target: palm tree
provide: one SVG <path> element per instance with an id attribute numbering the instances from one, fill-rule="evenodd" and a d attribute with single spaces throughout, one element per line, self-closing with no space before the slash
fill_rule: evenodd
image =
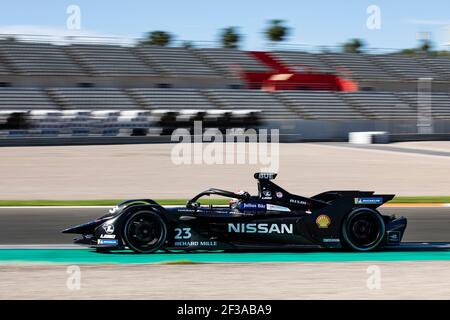
<path id="1" fill-rule="evenodd" d="M 153 31 L 149 33 L 148 32 L 147 38 L 142 42 L 145 44 L 161 46 L 168 46 L 170 43 L 172 39 L 172 35 L 170 33 L 163 31 Z"/>
<path id="2" fill-rule="evenodd" d="M 433 46 L 433 44 L 430 40 L 427 39 L 421 40 L 419 48 L 420 51 L 428 53 L 429 52 L 430 52 Z"/>
<path id="3" fill-rule="evenodd" d="M 281 42 L 285 40 L 289 33 L 289 28 L 284 25 L 284 21 L 282 20 L 271 20 L 270 22 L 269 20 L 269 25 L 265 31 L 265 34 L 268 40 L 272 42 Z"/>
<path id="4" fill-rule="evenodd" d="M 364 42 L 360 39 L 358 39 L 354 38 L 356 39 L 352 39 L 342 45 L 344 53 L 361 53 L 361 49 L 365 46 Z"/>
<path id="5" fill-rule="evenodd" d="M 241 39 L 241 37 L 237 31 L 237 27 L 228 27 L 224 29 L 223 29 L 221 34 L 221 38 L 222 46 L 225 48 L 234 48 L 232 49 L 238 48 L 238 43 Z"/>
<path id="6" fill-rule="evenodd" d="M 185 41 L 182 43 L 182 47 L 183 47 L 187 49 L 191 49 L 195 47 L 194 43 L 190 41 Z"/>

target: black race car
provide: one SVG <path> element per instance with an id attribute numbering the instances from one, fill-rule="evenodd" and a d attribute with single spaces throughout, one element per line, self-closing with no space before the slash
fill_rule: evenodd
<path id="1" fill-rule="evenodd" d="M 383 246 L 398 245 L 402 239 L 407 223 L 406 219 L 382 215 L 376 210 L 379 206 L 392 199 L 395 195 L 378 195 L 373 192 L 351 191 L 328 191 L 309 198 L 291 194 L 271 181 L 277 176 L 273 173 L 256 173 L 254 178 L 258 180 L 258 196 L 253 196 L 246 192 L 232 192 L 213 188 L 202 192 L 187 202 L 186 206 L 164 207 L 149 199 L 127 200 L 111 209 L 107 214 L 93 221 L 64 230 L 63 233 L 81 234 L 74 243 L 88 245 L 101 250 L 130 249 L 139 253 L 153 253 L 159 250 L 183 250 L 187 251 L 204 250 L 264 249 L 269 250 L 282 250 L 306 248 L 345 248 L 357 251 L 369 251 Z M 199 198 L 210 195 L 221 196 L 231 199 L 229 206 L 200 205 Z"/>

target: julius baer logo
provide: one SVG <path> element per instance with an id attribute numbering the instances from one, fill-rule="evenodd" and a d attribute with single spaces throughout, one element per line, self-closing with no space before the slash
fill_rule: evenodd
<path id="1" fill-rule="evenodd" d="M 233 233 L 247 233 L 268 234 L 293 234 L 293 224 L 279 224 L 257 223 L 228 223 L 228 232 Z"/>

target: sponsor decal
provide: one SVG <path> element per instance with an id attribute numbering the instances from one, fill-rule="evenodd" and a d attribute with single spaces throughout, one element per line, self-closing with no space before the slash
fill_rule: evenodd
<path id="1" fill-rule="evenodd" d="M 118 240 L 116 239 L 98 239 L 97 243 L 100 245 L 118 245 Z"/>
<path id="2" fill-rule="evenodd" d="M 189 239 L 192 237 L 191 228 L 175 228 L 175 234 L 174 239 L 178 239 L 176 240 L 183 239 Z"/>
<path id="3" fill-rule="evenodd" d="M 115 239 L 116 237 L 116 235 L 112 234 L 101 234 L 100 237 L 102 239 Z"/>
<path id="4" fill-rule="evenodd" d="M 271 180 L 275 178 L 276 176 L 276 174 L 274 173 L 258 173 L 257 175 L 257 179 L 266 179 Z"/>
<path id="5" fill-rule="evenodd" d="M 392 243 L 396 243 L 400 242 L 400 232 L 398 231 L 389 231 L 388 230 L 387 235 L 388 242 Z"/>
<path id="6" fill-rule="evenodd" d="M 276 192 L 276 197 L 278 198 L 282 198 L 283 197 L 283 193 L 281 192 Z"/>
<path id="7" fill-rule="evenodd" d="M 192 209 L 186 209 L 182 208 L 177 210 L 179 211 L 177 212 L 181 212 L 192 213 L 196 211 Z"/>
<path id="8" fill-rule="evenodd" d="M 228 223 L 228 232 L 233 233 L 244 233 L 273 234 L 271 233 L 280 234 L 293 234 L 293 224 L 278 224 L 256 223 Z"/>
<path id="9" fill-rule="evenodd" d="M 214 211 L 214 213 L 227 214 L 231 213 L 230 212 L 228 208 L 226 209 L 221 209 L 215 208 Z M 209 208 L 200 208 L 195 211 L 200 214 L 207 213 L 211 213 L 211 209 Z"/>
<path id="10" fill-rule="evenodd" d="M 116 206 L 112 207 L 109 211 L 109 213 L 113 214 L 119 210 L 119 206 Z"/>
<path id="11" fill-rule="evenodd" d="M 105 224 L 104 223 L 103 228 L 107 234 L 111 234 L 114 233 L 114 225 L 112 224 Z"/>
<path id="12" fill-rule="evenodd" d="M 354 200 L 355 204 L 382 204 L 383 202 L 383 198 L 379 197 L 376 197 L 372 198 L 355 198 Z"/>
<path id="13" fill-rule="evenodd" d="M 217 241 L 176 241 L 175 243 L 174 241 L 174 246 L 179 247 L 217 247 Z"/>
<path id="14" fill-rule="evenodd" d="M 324 238 L 323 241 L 325 243 L 340 243 L 340 239 L 332 238 Z"/>
<path id="15" fill-rule="evenodd" d="M 331 220 L 329 216 L 327 215 L 319 215 L 316 220 L 316 222 L 317 226 L 321 229 L 328 228 L 331 223 Z"/>
<path id="16" fill-rule="evenodd" d="M 271 197 L 272 196 L 271 191 L 267 190 L 264 190 L 262 193 L 264 197 Z"/>
<path id="17" fill-rule="evenodd" d="M 294 204 L 303 205 L 309 205 L 309 203 L 305 201 L 301 200 L 294 199 L 290 199 L 289 202 Z"/>
<path id="18" fill-rule="evenodd" d="M 267 205 L 267 210 L 270 211 L 277 211 L 286 212 L 290 212 L 292 211 L 288 208 L 283 206 L 268 204 Z"/>
<path id="19" fill-rule="evenodd" d="M 262 203 L 251 202 L 249 203 L 241 203 L 239 207 L 240 210 L 248 210 L 265 211 L 266 209 L 266 204 Z"/>

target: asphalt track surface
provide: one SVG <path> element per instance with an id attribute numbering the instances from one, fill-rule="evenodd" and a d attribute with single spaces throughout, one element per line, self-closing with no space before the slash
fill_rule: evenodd
<path id="1" fill-rule="evenodd" d="M 73 235 L 64 235 L 59 232 L 68 227 L 89 221 L 102 215 L 107 211 L 107 208 L 91 207 L 57 207 L 53 208 L 49 207 L 27 207 L 21 208 L 15 207 L 9 208 L 4 206 L 0 210 L 0 245 L 43 245 L 48 244 L 57 245 L 71 244 Z M 384 214 L 394 214 L 398 216 L 405 216 L 408 220 L 408 226 L 403 240 L 407 242 L 450 242 L 450 207 L 387 207 L 380 210 Z"/>
<path id="2" fill-rule="evenodd" d="M 400 248 L 364 253 L 333 251 L 292 252 L 192 253 L 161 253 L 150 255 L 140 255 L 127 251 L 101 254 L 89 249 L 49 249 L 70 245 L 72 236 L 59 234 L 62 229 L 94 218 L 104 213 L 107 208 L 0 208 L 0 299 L 243 299 L 243 291 L 247 299 L 450 299 L 450 252 L 448 242 L 438 249 L 436 244 L 425 245 L 421 250 L 412 248 L 414 244 L 408 243 Z M 404 241 L 450 242 L 450 207 L 388 207 L 381 210 L 385 214 L 404 215 L 410 220 Z M 68 267 L 80 266 L 82 277 L 80 290 L 68 290 Z M 368 269 L 376 266 L 382 274 L 381 289 L 373 290 L 368 288 Z M 45 244 L 30 251 L 30 244 Z"/>

